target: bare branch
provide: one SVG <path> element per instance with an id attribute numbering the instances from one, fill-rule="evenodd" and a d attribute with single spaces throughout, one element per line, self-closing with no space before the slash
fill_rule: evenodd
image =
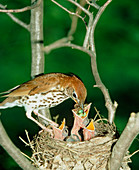
<path id="1" fill-rule="evenodd" d="M 83 47 L 87 48 L 90 37 L 90 33 L 92 28 L 93 20 L 93 13 L 91 16 L 90 14 L 89 21 L 86 33 L 83 45 Z"/>
<path id="2" fill-rule="evenodd" d="M 100 17 L 104 11 L 105 9 L 111 1 L 112 0 L 108 0 L 99 10 L 93 22 L 93 15 L 90 15 L 89 17 L 89 21 L 87 30 L 83 46 L 85 48 L 87 48 L 88 44 L 89 43 L 91 47 L 91 49 L 90 54 L 88 53 L 90 55 L 91 59 L 91 66 L 92 70 L 96 83 L 97 84 L 93 87 L 97 87 L 100 88 L 103 94 L 105 99 L 105 103 L 106 103 L 105 105 L 108 111 L 109 122 L 112 123 L 114 119 L 114 117 L 116 110 L 117 106 L 118 106 L 117 102 L 112 103 L 109 93 L 107 89 L 102 82 L 99 75 L 97 67 L 96 54 L 95 50 L 94 35 L 95 28 L 98 21 Z M 90 44 L 89 42 L 90 39 Z M 92 50 L 92 54 L 91 52 Z"/>
<path id="3" fill-rule="evenodd" d="M 74 15 L 72 18 L 71 28 L 70 29 L 68 33 L 68 36 L 72 36 L 75 32 L 77 27 L 78 20 L 78 16 Z M 80 2 L 79 2 L 81 6 L 83 6 L 84 7 L 86 3 L 86 1 L 84 0 L 80 0 Z M 76 12 L 76 14 L 80 15 L 82 11 L 79 7 L 77 7 Z M 83 19 L 82 18 L 82 20 L 83 20 Z"/>
<path id="4" fill-rule="evenodd" d="M 64 10 L 70 14 L 78 17 L 83 20 L 84 23 L 84 18 L 78 14 L 78 12 L 77 10 L 75 14 L 75 12 L 71 12 L 71 11 L 64 7 L 60 4 L 54 0 L 51 0 L 51 1 Z"/>
<path id="5" fill-rule="evenodd" d="M 88 4 L 91 6 L 95 7 L 97 9 L 101 8 L 100 7 L 98 4 L 97 5 L 95 1 L 97 0 L 91 0 L 92 3 L 89 2 L 89 0 L 85 0 L 87 3 Z"/>
<path id="6" fill-rule="evenodd" d="M 65 38 L 55 42 L 55 43 L 52 44 L 43 48 L 43 50 L 47 53 L 54 49 L 64 47 L 68 47 L 75 48 L 84 52 L 88 54 L 91 58 L 91 66 L 92 70 L 96 83 L 97 84 L 93 87 L 99 87 L 102 92 L 104 96 L 105 100 L 105 105 L 108 111 L 108 118 L 110 123 L 112 124 L 115 115 L 116 109 L 118 105 L 116 101 L 113 103 L 112 103 L 108 90 L 102 82 L 98 72 L 96 57 L 95 47 L 94 38 L 94 33 L 96 25 L 100 17 L 104 11 L 105 9 L 112 0 L 108 0 L 99 10 L 93 22 L 93 14 L 91 13 L 79 4 L 78 5 L 77 1 L 69 0 L 68 1 L 72 3 L 87 14 L 88 14 L 89 18 L 88 28 L 87 29 L 84 42 L 83 45 L 83 47 L 69 43 L 65 42 L 69 39 L 67 38 Z M 55 0 L 51 0 L 63 9 L 64 7 L 56 2 Z M 91 47 L 91 49 L 89 51 L 87 48 L 89 44 Z M 69 11 L 68 11 L 69 13 L 71 12 Z M 67 12 L 67 9 L 66 10 Z"/>
<path id="7" fill-rule="evenodd" d="M 66 0 L 70 2 L 79 8 L 85 13 L 89 16 L 92 14 L 77 2 L 72 0 Z M 69 13 L 73 15 L 75 15 L 75 13 L 70 11 L 64 7 L 54 0 L 50 0 L 60 7 Z M 80 15 L 77 17 L 82 17 Z"/>
<path id="8" fill-rule="evenodd" d="M 76 13 L 70 11 L 64 7 L 54 0 L 51 1 L 53 2 L 61 8 L 67 12 L 72 15 L 74 15 L 82 19 L 84 23 L 84 18 L 80 16 L 80 14 L 81 12 L 82 11 L 88 15 L 89 17 L 89 22 L 85 38 L 84 43 L 84 45 L 82 46 L 87 47 L 88 41 L 90 34 L 92 24 L 93 20 L 93 14 L 87 10 L 82 6 L 84 6 L 86 2 L 84 2 L 80 4 L 72 0 L 67 0 L 78 7 L 77 8 Z M 76 18 L 74 18 L 72 26 L 71 28 L 73 29 L 73 30 L 69 31 L 68 35 L 71 35 L 72 31 L 76 29 L 77 21 Z M 80 12 L 79 9 L 81 10 Z M 76 25 L 73 25 L 74 24 L 76 24 Z"/>
<path id="9" fill-rule="evenodd" d="M 112 124 L 112 123 L 114 119 L 115 113 L 118 106 L 118 104 L 115 100 L 113 105 L 113 103 L 112 103 L 108 90 L 102 82 L 99 75 L 98 71 L 97 66 L 96 56 L 94 52 L 94 55 L 91 55 L 91 64 L 92 70 L 96 83 L 97 84 L 93 86 L 96 87 L 100 88 L 100 89 L 102 92 L 104 96 L 105 100 L 105 105 L 108 111 L 108 119 L 111 124 Z"/>
<path id="10" fill-rule="evenodd" d="M 85 38 L 83 45 L 83 46 L 87 48 L 87 47 L 89 43 L 89 38 L 90 40 L 90 42 L 91 50 L 95 52 L 94 36 L 94 33 L 96 25 L 100 17 L 104 11 L 105 9 L 111 1 L 112 0 L 108 0 L 101 8 L 100 7 L 96 9 L 99 9 L 99 10 L 96 15 L 95 19 L 93 21 L 93 14 L 91 15 L 89 15 L 89 21 L 87 30 Z M 86 3 L 92 4 L 87 0 L 86 1 L 88 2 Z"/>
<path id="11" fill-rule="evenodd" d="M 71 47 L 72 49 L 76 49 L 84 52 L 88 54 L 91 58 L 91 65 L 93 74 L 97 85 L 94 86 L 100 88 L 105 98 L 106 104 L 106 106 L 108 110 L 109 115 L 114 114 L 118 105 L 117 102 L 114 102 L 114 105 L 111 101 L 108 91 L 102 82 L 99 75 L 97 67 L 96 56 L 94 52 L 87 49 L 87 48 L 73 44 L 69 43 L 66 43 L 65 39 L 64 38 L 64 42 L 62 38 L 61 40 L 56 42 L 57 43 L 54 43 L 49 46 L 44 47 L 43 50 L 48 53 L 49 52 L 54 49 L 64 47 Z M 110 123 L 112 123 L 111 121 Z"/>
<path id="12" fill-rule="evenodd" d="M 69 39 L 65 38 L 62 38 L 64 39 L 61 39 L 55 42 L 48 46 L 45 46 L 43 49 L 44 52 L 48 53 L 55 49 L 65 47 L 71 47 L 72 49 L 76 49 L 86 53 L 89 55 L 92 55 L 92 52 L 85 48 L 81 46 L 73 44 L 67 41 Z"/>
<path id="13" fill-rule="evenodd" d="M 34 2 L 31 6 L 27 6 L 23 8 L 19 9 L 1 9 L 0 10 L 0 12 L 9 13 L 18 13 L 27 11 L 35 8 L 39 6 L 42 0 L 36 0 L 38 1 L 34 1 Z M 0 7 L 1 8 L 1 6 L 4 6 L 0 4 Z"/>
<path id="14" fill-rule="evenodd" d="M 21 154 L 20 150 L 14 145 L 8 136 L 1 122 L 1 119 L 0 122 L 0 143 L 1 145 L 7 152 L 15 161 L 22 169 L 26 169 L 35 170 L 37 169 L 31 165 L 31 162 Z"/>
<path id="15" fill-rule="evenodd" d="M 94 33 L 96 25 L 98 22 L 100 18 L 100 17 L 106 8 L 112 0 L 108 0 L 99 10 L 98 13 L 97 13 L 92 25 L 90 36 L 90 40 L 91 50 L 95 52 L 96 54 L 95 49 L 94 37 Z"/>
<path id="16" fill-rule="evenodd" d="M 110 169 L 115 170 L 119 169 L 121 165 L 121 163 L 125 155 L 125 154 L 128 150 L 132 143 L 134 139 L 139 133 L 139 113 L 135 114 L 136 113 L 131 113 L 131 115 L 127 124 L 124 130 L 119 139 L 115 145 L 112 152 L 111 158 L 109 163 Z"/>
<path id="17" fill-rule="evenodd" d="M 27 30 L 30 31 L 30 25 L 27 24 L 22 21 L 16 17 L 12 14 L 11 13 L 7 13 L 8 16 L 15 22 Z"/>
<path id="18" fill-rule="evenodd" d="M 66 0 L 70 2 L 81 9 L 81 10 L 89 16 L 91 15 L 91 12 L 90 12 L 82 6 L 77 2 L 73 0 Z"/>
<path id="19" fill-rule="evenodd" d="M 99 75 L 97 67 L 96 55 L 94 39 L 94 33 L 96 25 L 97 24 L 100 17 L 108 5 L 111 1 L 112 0 L 108 0 L 99 10 L 93 22 L 92 28 L 91 29 L 90 38 L 90 42 L 91 50 L 93 51 L 94 55 L 91 56 L 91 64 L 92 70 L 96 83 L 95 87 L 96 87 L 100 88 L 104 96 L 105 100 L 105 105 L 108 111 L 108 119 L 110 123 L 112 123 L 114 119 L 115 114 L 117 106 L 118 106 L 117 102 L 115 100 L 114 104 L 112 103 L 108 90 L 102 82 Z"/>
<path id="20" fill-rule="evenodd" d="M 72 40 L 72 37 L 66 37 L 64 38 L 63 38 L 59 40 L 58 40 L 51 44 L 42 48 L 43 51 L 46 51 L 44 52 L 48 54 L 49 53 L 54 49 L 60 48 L 68 42 Z"/>
<path id="21" fill-rule="evenodd" d="M 12 14 L 10 13 L 6 13 L 12 20 L 21 26 L 29 31 L 30 31 L 30 25 L 28 25 L 16 17 Z M 5 6 L 0 4 L 0 8 L 5 9 L 7 7 Z"/>

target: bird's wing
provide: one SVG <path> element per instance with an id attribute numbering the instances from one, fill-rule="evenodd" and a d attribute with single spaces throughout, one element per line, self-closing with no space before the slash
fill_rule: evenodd
<path id="1" fill-rule="evenodd" d="M 14 87 L 13 88 L 8 90 L 8 91 L 1 92 L 0 95 L 3 94 L 9 93 L 18 88 L 20 85 L 18 85 Z"/>
<path id="2" fill-rule="evenodd" d="M 58 84 L 58 80 L 56 76 L 50 76 L 45 75 L 37 77 L 34 79 L 29 81 L 22 84 L 15 88 L 12 89 L 14 90 L 11 90 L 9 94 L 2 96 L 5 97 L 13 97 L 20 96 L 29 95 L 33 95 L 37 93 L 43 93 L 47 92 L 52 89 Z"/>

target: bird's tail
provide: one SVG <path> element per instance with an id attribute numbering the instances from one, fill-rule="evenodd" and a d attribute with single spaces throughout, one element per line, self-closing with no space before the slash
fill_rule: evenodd
<path id="1" fill-rule="evenodd" d="M 6 94 L 11 92 L 19 87 L 21 85 L 18 85 L 14 87 L 15 88 L 10 89 L 7 91 L 1 92 L 0 95 L 3 95 L 0 97 L 4 97 L 7 96 L 2 94 Z"/>
<path id="2" fill-rule="evenodd" d="M 13 107 L 17 105 L 17 102 L 15 97 L 10 97 L 6 98 L 3 102 L 0 103 L 0 109 L 4 109 Z"/>

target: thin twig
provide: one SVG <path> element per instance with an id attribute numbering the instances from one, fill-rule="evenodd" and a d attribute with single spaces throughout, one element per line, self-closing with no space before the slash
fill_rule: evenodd
<path id="1" fill-rule="evenodd" d="M 89 21 L 87 31 L 85 37 L 84 44 L 83 42 L 83 47 L 73 44 L 65 42 L 58 41 L 48 46 L 43 48 L 43 49 L 45 52 L 49 52 L 54 49 L 62 47 L 69 47 L 77 49 L 82 51 L 88 54 L 91 58 L 91 66 L 92 70 L 96 83 L 97 84 L 93 87 L 99 87 L 102 92 L 104 96 L 105 100 L 105 105 L 108 111 L 108 119 L 111 124 L 112 124 L 115 115 L 116 109 L 118 105 L 116 101 L 113 102 L 115 103 L 112 103 L 108 90 L 102 82 L 100 77 L 99 74 L 97 66 L 96 55 L 94 39 L 94 33 L 96 25 L 97 24 L 100 17 L 108 5 L 112 0 L 108 0 L 99 10 L 93 22 L 93 14 L 91 13 L 83 7 L 76 1 L 71 0 L 67 0 L 78 7 L 83 11 L 89 16 Z M 91 45 L 91 50 L 87 49 L 89 43 L 90 47 Z M 62 9 L 64 8 L 63 6 L 59 4 L 59 5 Z M 52 1 L 58 3 L 54 0 L 52 0 Z"/>
<path id="2" fill-rule="evenodd" d="M 102 82 L 99 75 L 97 67 L 96 55 L 94 39 L 94 33 L 96 25 L 97 24 L 100 17 L 108 5 L 112 0 L 108 0 L 99 10 L 93 22 L 93 24 L 91 29 L 90 38 L 90 42 L 91 50 L 94 54 L 95 55 L 91 55 L 91 64 L 92 70 L 96 83 L 95 87 L 96 87 L 100 88 L 104 96 L 105 100 L 105 105 L 108 111 L 108 119 L 111 124 L 112 124 L 115 115 L 116 109 L 118 105 L 116 101 L 114 101 L 114 104 L 112 103 L 108 90 Z"/>
<path id="3" fill-rule="evenodd" d="M 72 39 L 72 37 L 65 37 L 61 39 L 60 39 L 49 45 L 42 48 L 44 49 L 41 50 L 46 51 L 44 52 L 48 54 L 49 53 L 54 49 L 56 49 L 62 47 L 62 45 L 64 45 L 66 43 L 71 41 Z"/>
<path id="4" fill-rule="evenodd" d="M 131 154 L 128 154 L 126 156 L 125 155 L 123 159 L 126 160 L 128 160 L 132 157 L 137 153 L 139 153 L 139 150 L 137 150 Z M 129 152 L 128 150 L 127 154 L 128 153 Z M 131 162 L 132 162 L 132 161 L 131 160 Z"/>
<path id="5" fill-rule="evenodd" d="M 126 158 L 130 158 L 135 155 L 135 154 L 139 152 L 139 150 L 137 150 L 131 154 L 127 156 L 126 157 Z"/>
<path id="6" fill-rule="evenodd" d="M 34 148 L 31 143 L 28 132 L 26 129 L 25 131 L 29 144 L 30 147 L 34 152 Z"/>
<path id="7" fill-rule="evenodd" d="M 81 9 L 81 10 L 89 16 L 91 15 L 91 12 L 90 12 L 82 6 L 77 2 L 73 0 L 66 0 L 70 2 Z"/>
<path id="8" fill-rule="evenodd" d="M 64 10 L 70 14 L 78 17 L 83 20 L 84 23 L 84 18 L 78 14 L 78 12 L 77 10 L 75 14 L 75 12 L 71 12 L 71 11 L 64 7 L 60 4 L 54 0 L 51 0 L 51 1 Z"/>
<path id="9" fill-rule="evenodd" d="M 108 169 L 116 170 L 120 168 L 121 164 L 126 152 L 127 152 L 132 143 L 134 139 L 139 133 L 139 113 L 135 114 L 136 113 L 131 113 L 131 115 L 127 124 L 124 130 L 119 139 L 113 148 L 112 154 L 111 157 L 109 164 L 110 168 Z"/>
<path id="10" fill-rule="evenodd" d="M 15 22 L 21 26 L 29 31 L 30 31 L 30 25 L 27 24 L 20 20 L 12 14 L 11 13 L 7 13 L 8 16 Z"/>
<path id="11" fill-rule="evenodd" d="M 12 20 L 21 26 L 29 31 L 30 31 L 30 25 L 27 24 L 22 21 L 16 17 L 12 14 L 10 13 L 6 13 Z M 5 9 L 7 7 L 5 6 L 0 4 L 0 8 Z"/>
<path id="12" fill-rule="evenodd" d="M 82 19 L 84 23 L 84 18 L 80 16 L 82 15 L 80 15 L 81 11 L 82 11 L 88 15 L 89 17 L 89 21 L 86 34 L 85 39 L 83 45 L 83 47 L 87 47 L 88 43 L 88 41 L 90 34 L 91 28 L 93 21 L 93 15 L 90 11 L 89 13 L 89 10 L 85 9 L 84 6 L 86 3 L 83 3 L 83 6 L 82 3 L 80 4 L 75 1 L 71 0 L 67 0 L 70 2 L 76 6 L 77 6 L 78 11 L 77 9 L 76 12 L 76 13 L 70 11 L 66 8 L 64 7 L 56 1 L 55 0 L 51 0 L 51 1 L 64 10 L 70 14 L 78 17 Z M 75 26 L 73 25 L 72 25 L 71 29 L 72 28 L 74 27 L 74 31 L 76 29 L 76 24 Z M 77 23 L 77 22 L 76 18 L 75 21 L 73 20 L 75 24 Z M 71 33 L 72 30 L 71 30 L 68 35 L 71 35 L 72 31 Z M 79 10 L 80 8 L 80 12 Z"/>
<path id="13" fill-rule="evenodd" d="M 33 162 L 35 161 L 27 155 L 25 153 L 21 152 L 21 154 L 25 156 L 27 158 Z"/>
<path id="14" fill-rule="evenodd" d="M 99 113 L 99 112 L 95 106 L 94 108 L 96 112 L 96 116 L 95 114 L 94 121 L 95 121 L 97 117 L 97 115 L 102 122 L 102 119 Z"/>
<path id="15" fill-rule="evenodd" d="M 96 7 L 94 8 L 98 9 L 101 7 L 97 4 L 96 4 L 95 0 L 90 0 L 93 2 L 91 3 L 90 4 L 89 0 L 85 0 L 87 3 L 88 4 L 91 6 Z"/>
<path id="16" fill-rule="evenodd" d="M 19 138 L 26 146 L 30 146 L 30 144 L 25 141 L 20 135 Z"/>
<path id="17" fill-rule="evenodd" d="M 68 33 L 68 36 L 72 36 L 75 32 L 77 27 L 78 20 L 78 16 L 74 15 L 72 18 L 71 28 L 70 29 Z M 83 8 L 86 4 L 86 1 L 84 0 L 80 0 L 80 2 L 79 2 L 82 7 L 83 5 Z M 79 7 L 77 7 L 76 12 L 76 14 L 77 12 L 79 16 L 80 15 L 82 11 Z"/>
<path id="18" fill-rule="evenodd" d="M 104 96 L 105 100 L 105 105 L 108 111 L 108 119 L 111 124 L 112 124 L 113 120 L 114 120 L 114 116 L 116 111 L 116 109 L 118 105 L 116 101 L 114 101 L 114 104 L 112 103 L 108 90 L 102 82 L 100 77 L 99 74 L 97 66 L 96 55 L 92 50 L 92 54 L 90 50 L 91 64 L 91 66 L 94 77 L 96 83 L 95 87 L 101 88 L 100 89 L 102 92 Z"/>
<path id="19" fill-rule="evenodd" d="M 27 11 L 35 8 L 39 6 L 42 0 L 36 0 L 38 1 L 34 1 L 34 2 L 31 6 L 27 6 L 23 8 L 20 9 L 0 9 L 0 12 L 9 13 L 18 13 Z M 1 4 L 0 3 L 0 8 L 1 8 Z M 3 5 L 2 4 L 2 6 L 3 6 Z"/>
<path id="20" fill-rule="evenodd" d="M 98 13 L 97 13 L 92 25 L 90 37 L 90 40 L 91 50 L 95 52 L 96 54 L 95 49 L 94 37 L 94 33 L 96 25 L 98 22 L 100 18 L 100 17 L 106 8 L 112 0 L 108 0 L 99 10 Z"/>

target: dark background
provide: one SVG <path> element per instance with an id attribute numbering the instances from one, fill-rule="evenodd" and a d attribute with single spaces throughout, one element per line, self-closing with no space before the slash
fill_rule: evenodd
<path id="1" fill-rule="evenodd" d="M 115 121 L 117 127 L 120 133 L 122 132 L 127 122 L 131 112 L 135 112 L 139 111 L 139 50 L 139 1 L 135 0 L 134 1 L 128 0 L 113 0 L 102 15 L 96 28 L 95 37 L 98 67 L 101 78 L 104 83 L 109 90 L 112 100 L 117 101 L 119 105 L 117 111 Z M 5 91 L 30 79 L 31 67 L 31 49 L 29 32 L 15 23 L 4 13 L 0 13 L 0 92 Z M 95 113 L 94 106 L 98 109 L 103 116 L 107 117 L 107 111 L 104 105 L 105 105 L 102 93 L 99 89 L 92 87 L 95 83 L 92 74 L 90 64 L 90 57 L 82 52 L 68 48 L 63 48 L 52 51 L 50 54 L 46 55 L 45 62 L 45 73 L 56 72 L 68 73 L 71 72 L 79 76 L 83 80 L 88 92 L 86 103 L 92 102 L 92 106 L 90 114 L 90 117 L 94 117 Z M 28 129 L 31 140 L 38 131 L 40 129 L 30 120 L 26 118 L 24 109 L 15 107 L 10 109 L 1 110 L 1 120 L 9 136 L 17 147 L 30 156 L 30 149 L 27 147 L 19 140 L 19 135 L 27 141 L 24 130 Z M 45 0 L 44 26 L 45 46 L 57 40 L 66 36 L 70 27 L 71 19 L 67 13 L 58 7 L 49 0 Z M 67 125 L 71 125 L 72 114 L 71 110 L 73 107 L 74 101 L 69 100 L 50 110 L 53 116 L 61 114 L 60 118 L 58 119 L 59 123 L 64 117 L 68 118 Z M 1 148 L 0 151 L 0 159 L 1 169 L 20 169 L 8 154 Z M 21 8 L 30 4 L 30 0 L 20 1 L 22 0 L 1 0 L 0 3 L 4 5 L 8 5 L 8 8 Z M 85 31 L 84 23 L 80 20 L 75 37 L 74 43 L 82 45 Z M 29 24 L 30 15 L 30 11 L 14 15 Z M 133 170 L 138 169 L 139 152 L 131 158 L 133 162 L 131 166 Z M 129 151 L 132 153 L 139 148 L 139 143 L 136 137 Z M 63 4 L 72 11 L 75 7 L 67 3 Z M 103 4 L 105 1 L 100 0 L 99 4 Z"/>

